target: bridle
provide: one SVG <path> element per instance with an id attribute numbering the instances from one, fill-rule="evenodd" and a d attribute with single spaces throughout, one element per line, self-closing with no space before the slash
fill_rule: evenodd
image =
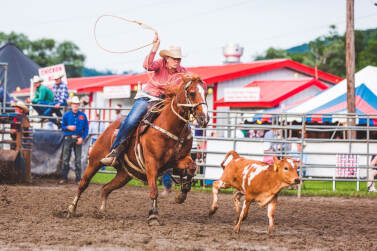
<path id="1" fill-rule="evenodd" d="M 204 101 L 205 102 L 196 103 L 192 103 L 189 97 L 188 96 L 188 89 L 192 83 L 192 81 L 190 80 L 184 85 L 186 103 L 178 103 L 178 100 L 174 97 L 171 102 L 171 108 L 174 114 L 180 119 L 186 123 L 189 123 L 193 121 L 194 120 L 190 117 L 195 117 L 195 115 L 193 115 L 198 106 L 202 105 L 206 105 L 208 107 L 207 103 Z M 177 103 L 177 107 L 182 107 L 189 108 L 188 119 L 186 119 L 175 110 L 173 105 L 174 99 L 175 99 Z M 205 84 L 202 80 L 200 84 L 205 85 Z M 194 116 L 189 116 L 192 115 Z"/>

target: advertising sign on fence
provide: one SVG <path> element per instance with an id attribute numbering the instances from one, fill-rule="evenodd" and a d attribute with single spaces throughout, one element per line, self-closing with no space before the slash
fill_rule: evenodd
<path id="1" fill-rule="evenodd" d="M 103 89 L 104 98 L 109 99 L 129 98 L 131 97 L 131 89 L 130 85 L 124 85 L 122 86 L 105 86 Z"/>
<path id="2" fill-rule="evenodd" d="M 358 155 L 354 154 L 337 154 L 337 161 L 336 168 L 337 166 L 336 173 L 336 177 L 351 178 L 356 177 L 357 175 L 358 159 Z"/>
<path id="3" fill-rule="evenodd" d="M 63 76 L 62 81 L 67 84 L 67 78 L 64 64 L 59 64 L 57 65 L 50 66 L 48 67 L 40 68 L 39 71 L 39 76 L 44 79 L 44 83 L 43 84 L 48 86 L 51 87 L 52 87 L 55 82 L 54 77 L 58 75 L 59 75 Z"/>
<path id="4" fill-rule="evenodd" d="M 260 88 L 258 87 L 250 87 L 246 88 L 225 88 L 224 93 L 224 101 L 227 102 L 248 102 L 259 101 L 260 99 Z"/>

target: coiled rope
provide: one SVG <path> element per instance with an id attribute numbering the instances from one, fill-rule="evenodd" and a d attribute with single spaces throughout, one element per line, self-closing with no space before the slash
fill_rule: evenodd
<path id="1" fill-rule="evenodd" d="M 150 30 L 156 33 L 158 33 L 155 29 L 150 26 L 138 21 L 134 20 L 130 20 L 126 18 L 113 15 L 105 14 L 100 16 L 99 16 L 96 21 L 94 27 L 94 36 L 97 46 L 98 46 L 103 50 L 110 53 L 117 54 L 123 54 L 133 52 L 149 46 L 153 44 L 153 42 L 149 43 L 133 49 L 128 50 L 124 50 L 118 51 L 110 50 L 102 46 L 99 42 L 97 38 L 96 30 L 98 22 L 103 18 L 106 17 L 110 17 L 118 19 L 124 21 L 137 24 L 143 28 L 146 29 Z"/>

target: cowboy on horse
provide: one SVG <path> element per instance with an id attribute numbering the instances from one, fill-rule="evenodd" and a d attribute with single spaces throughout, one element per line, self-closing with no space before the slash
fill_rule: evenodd
<path id="1" fill-rule="evenodd" d="M 137 126 L 148 110 L 149 103 L 152 101 L 158 101 L 165 98 L 164 90 L 167 85 L 171 84 L 175 85 L 179 83 L 180 77 L 176 74 L 181 73 L 187 73 L 186 69 L 180 65 L 182 57 L 181 50 L 179 47 L 172 47 L 168 50 L 161 50 L 159 54 L 163 58 L 153 61 L 160 44 L 160 42 L 157 32 L 155 35 L 153 46 L 150 53 L 145 59 L 143 66 L 147 71 L 153 71 L 153 77 L 143 86 L 143 90 L 137 94 L 135 98 L 136 100 L 126 119 L 122 122 L 117 135 L 111 147 L 111 151 L 106 157 L 101 160 L 101 164 L 105 166 L 111 166 L 115 167 L 118 163 L 117 160 L 124 150 L 125 145 L 121 144 L 127 137 L 132 130 L 137 127 Z"/>
<path id="2" fill-rule="evenodd" d="M 200 127 L 205 128 L 209 120 L 206 99 L 207 93 L 205 83 L 197 76 L 190 74 L 185 74 L 187 70 L 180 66 L 182 56 L 180 48 L 171 48 L 160 52 L 161 59 L 154 61 L 154 57 L 159 46 L 159 39 L 156 33 L 152 50 L 144 62 L 144 68 L 153 71 L 153 76 L 137 95 L 135 103 L 127 117 L 123 122 L 119 119 L 110 124 L 98 138 L 89 155 L 88 166 L 81 180 L 75 197 L 68 209 L 68 217 L 75 212 L 80 196 L 88 186 L 91 179 L 98 170 L 104 165 L 110 165 L 116 168 L 117 174 L 111 181 L 103 186 L 101 197 L 102 203 L 100 209 L 101 213 L 105 211 L 108 196 L 113 190 L 121 188 L 133 178 L 135 178 L 148 183 L 150 191 L 151 207 L 149 212 L 148 223 L 152 225 L 159 224 L 157 205 L 158 190 L 156 181 L 158 176 L 162 175 L 167 170 L 171 168 L 179 173 L 181 177 L 181 192 L 176 198 L 176 203 L 183 203 L 191 187 L 191 183 L 196 170 L 196 165 L 190 154 L 193 140 L 189 124 L 194 118 L 198 123 Z M 151 116 L 153 120 L 149 120 L 148 106 L 154 101 L 159 101 L 160 106 L 156 109 L 158 116 Z M 116 128 L 120 128 L 115 140 L 111 144 Z M 106 155 L 110 148 L 110 153 Z"/>

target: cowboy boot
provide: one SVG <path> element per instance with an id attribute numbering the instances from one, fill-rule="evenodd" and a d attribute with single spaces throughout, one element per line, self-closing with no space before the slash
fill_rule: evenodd
<path id="1" fill-rule="evenodd" d="M 114 149 L 105 157 L 100 160 L 100 163 L 105 166 L 109 166 L 116 167 L 118 164 L 119 166 L 118 158 L 125 152 L 126 148 L 124 143 L 122 143 Z"/>

